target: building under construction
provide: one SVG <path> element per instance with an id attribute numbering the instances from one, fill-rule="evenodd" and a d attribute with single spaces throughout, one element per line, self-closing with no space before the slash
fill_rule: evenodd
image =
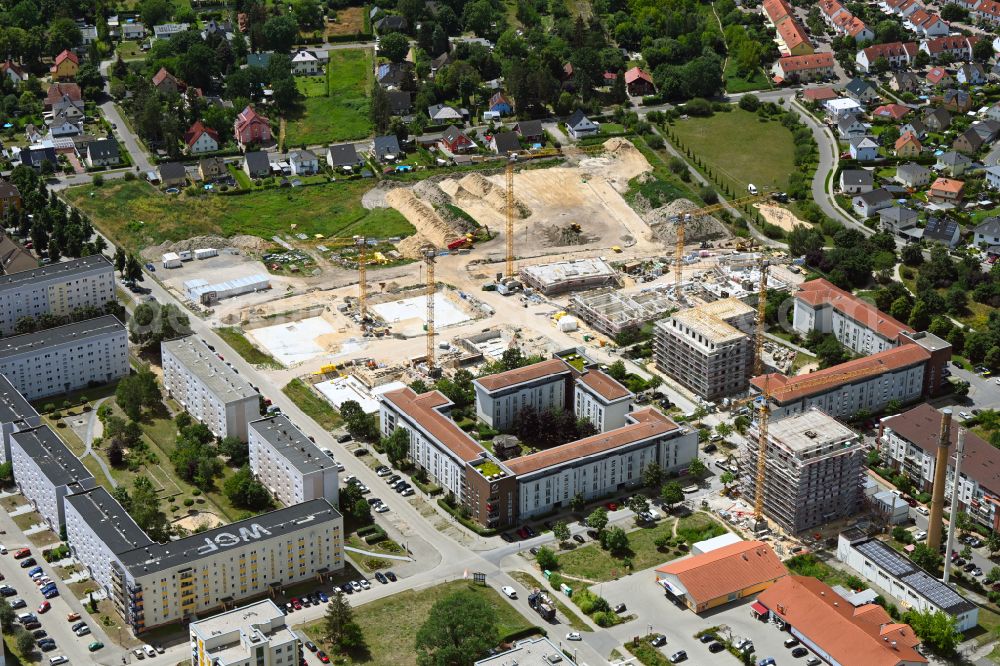
<path id="1" fill-rule="evenodd" d="M 860 436 L 820 410 L 811 409 L 801 414 L 770 422 L 767 434 L 763 513 L 789 533 L 798 533 L 852 515 L 859 510 L 863 496 L 862 487 L 864 464 L 864 452 Z M 755 423 L 748 432 L 739 461 L 739 476 L 742 482 L 742 492 L 745 497 L 755 497 L 758 465 L 759 435 Z"/>
<path id="2" fill-rule="evenodd" d="M 591 289 L 618 285 L 617 272 L 601 258 L 585 258 L 575 260 L 533 265 L 520 268 L 519 274 L 522 282 L 526 285 L 545 295 L 555 295 L 572 291 Z"/>
<path id="3" fill-rule="evenodd" d="M 628 328 L 639 328 L 648 323 L 660 319 L 675 306 L 675 302 L 667 295 L 667 287 L 658 289 L 649 289 L 630 294 L 611 289 L 574 295 L 571 300 L 569 308 L 583 321 L 596 331 L 613 338 Z"/>
<path id="4" fill-rule="evenodd" d="M 654 358 L 658 369 L 705 399 L 714 400 L 747 390 L 753 367 L 753 334 L 755 310 L 738 299 L 727 298 L 683 310 L 656 324 L 654 342 Z"/>

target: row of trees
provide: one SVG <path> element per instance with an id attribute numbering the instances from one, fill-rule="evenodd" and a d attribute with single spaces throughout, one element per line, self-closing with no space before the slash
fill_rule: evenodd
<path id="1" fill-rule="evenodd" d="M 102 308 L 91 306 L 82 306 L 75 309 L 68 314 L 60 315 L 49 313 L 43 314 L 36 317 L 26 316 L 18 319 L 15 325 L 15 334 L 23 334 L 36 332 L 109 314 L 114 315 L 124 322 L 125 318 L 125 309 L 118 301 L 107 301 Z"/>

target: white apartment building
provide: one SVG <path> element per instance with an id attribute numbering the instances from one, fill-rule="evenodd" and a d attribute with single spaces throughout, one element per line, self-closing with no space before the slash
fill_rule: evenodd
<path id="1" fill-rule="evenodd" d="M 250 384 L 223 361 L 203 343 L 192 335 L 183 338 L 161 342 L 161 352 L 164 383 L 169 395 L 180 403 L 194 418 L 203 423 L 218 437 L 235 437 L 243 441 L 248 440 L 248 422 L 260 417 L 260 397 Z"/>
<path id="2" fill-rule="evenodd" d="M 574 410 L 577 417 L 586 419 L 592 423 L 600 433 L 623 427 L 626 423 L 626 418 L 631 408 L 634 394 L 607 374 L 597 369 L 589 369 L 576 380 L 574 388 Z"/>
<path id="3" fill-rule="evenodd" d="M 337 507 L 339 498 L 337 469 L 332 458 L 323 452 L 286 417 L 282 414 L 250 422 L 249 427 L 249 465 L 254 474 L 283 505 L 288 506 L 319 498 L 324 498 Z"/>
<path id="4" fill-rule="evenodd" d="M 0 339 L 0 371 L 26 399 L 33 400 L 111 382 L 128 374 L 129 369 L 127 328 L 111 314 L 42 331 Z"/>
<path id="5" fill-rule="evenodd" d="M 567 407 L 567 391 L 571 377 L 571 368 L 559 358 L 545 361 L 497 374 L 473 380 L 476 397 L 477 417 L 492 428 L 502 431 L 512 428 L 520 410 L 529 406 L 540 412 L 550 409 L 559 411 Z"/>
<path id="6" fill-rule="evenodd" d="M 58 533 L 65 524 L 63 497 L 67 495 L 94 488 L 96 483 L 93 477 L 80 461 L 47 425 L 14 433 L 11 437 L 11 459 L 15 481 L 21 493 L 27 498 L 53 531 Z"/>
<path id="7" fill-rule="evenodd" d="M 795 295 L 793 318 L 793 329 L 803 335 L 808 335 L 812 330 L 834 334 L 841 343 L 856 353 L 868 355 L 875 354 L 897 346 L 903 333 L 914 333 L 913 329 L 880 311 L 873 305 L 843 290 L 823 278 L 802 283 Z"/>
<path id="8" fill-rule="evenodd" d="M 117 556 L 136 548 L 155 545 L 152 541 L 111 494 L 102 485 L 66 496 L 63 501 L 67 540 L 74 557 L 85 566 L 92 579 L 110 596 L 112 588 L 111 569 L 112 563 Z"/>
<path id="9" fill-rule="evenodd" d="M 879 540 L 869 537 L 860 530 L 852 528 L 840 534 L 838 541 L 837 558 L 861 576 L 883 591 L 903 609 L 913 609 L 917 611 L 942 612 L 955 618 L 958 630 L 963 632 L 976 627 L 978 620 L 978 606 L 967 600 L 950 587 L 914 564 L 911 560 Z"/>
<path id="10" fill-rule="evenodd" d="M 191 666 L 298 666 L 302 655 L 298 636 L 287 625 L 284 613 L 272 600 L 268 599 L 237 608 L 190 624 L 189 631 L 192 653 Z"/>
<path id="11" fill-rule="evenodd" d="M 4 375 L 0 374 L 0 438 L 2 438 L 2 447 L 0 447 L 0 464 L 11 460 L 10 438 L 13 433 L 21 430 L 33 428 L 41 425 L 41 417 L 31 405 Z"/>
<path id="12" fill-rule="evenodd" d="M 116 300 L 114 268 L 110 261 L 101 254 L 86 257 L 53 264 L 26 271 L 0 276 L 0 335 L 8 336 L 13 334 L 18 320 L 25 316 L 36 317 L 43 314 L 67 315 L 75 309 L 84 306 L 103 307 L 107 302 Z"/>

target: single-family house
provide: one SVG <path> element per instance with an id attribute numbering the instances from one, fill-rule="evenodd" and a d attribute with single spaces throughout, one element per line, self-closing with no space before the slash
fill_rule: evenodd
<path id="1" fill-rule="evenodd" d="M 978 225 L 973 229 L 973 238 L 975 246 L 995 246 L 1000 245 L 1000 218 L 992 216 L 986 218 Z"/>
<path id="2" fill-rule="evenodd" d="M 850 144 L 849 153 L 852 159 L 863 162 L 876 160 L 878 156 L 878 144 L 872 139 L 868 137 L 858 137 L 850 140 Z"/>
<path id="3" fill-rule="evenodd" d="M 946 203 L 957 204 L 961 202 L 964 191 L 964 182 L 962 181 L 943 177 L 939 177 L 930 185 L 927 195 L 929 201 L 940 203 Z"/>
<path id="4" fill-rule="evenodd" d="M 152 85 L 160 92 L 164 94 L 178 93 L 187 86 L 182 86 L 181 82 L 164 67 L 161 67 L 157 73 L 152 77 Z"/>
<path id="5" fill-rule="evenodd" d="M 569 118 L 566 122 L 567 132 L 571 138 L 578 140 L 585 137 L 596 135 L 599 131 L 599 126 L 588 118 L 581 109 L 577 109 Z"/>
<path id="6" fill-rule="evenodd" d="M 791 17 L 780 22 L 776 27 L 777 38 L 779 53 L 785 56 L 794 56 L 812 54 L 814 49 L 803 26 L 795 19 Z"/>
<path id="7" fill-rule="evenodd" d="M 859 77 L 855 77 L 845 86 L 845 93 L 852 99 L 863 105 L 878 101 L 880 97 L 876 89 L 867 81 Z"/>
<path id="8" fill-rule="evenodd" d="M 498 92 L 492 95 L 488 103 L 488 110 L 494 113 L 502 116 L 507 115 L 512 115 L 514 106 L 503 92 Z"/>
<path id="9" fill-rule="evenodd" d="M 937 170 L 947 173 L 950 177 L 956 177 L 962 175 L 971 164 L 972 160 L 965 155 L 953 150 L 938 155 L 935 166 Z"/>
<path id="10" fill-rule="evenodd" d="M 884 58 L 892 69 L 896 69 L 909 67 L 919 50 L 918 45 L 914 42 L 893 42 L 889 43 L 872 45 L 858 51 L 856 55 L 856 63 L 861 71 L 869 73 L 872 67 L 877 60 Z"/>
<path id="11" fill-rule="evenodd" d="M 852 206 L 855 212 L 863 219 L 873 216 L 881 209 L 889 207 L 892 203 L 893 199 L 889 192 L 881 188 L 857 194 L 852 197 Z"/>
<path id="12" fill-rule="evenodd" d="M 882 105 L 878 107 L 872 112 L 874 117 L 895 121 L 899 121 L 914 110 L 910 107 L 899 104 L 893 103 L 892 104 Z"/>
<path id="13" fill-rule="evenodd" d="M 430 66 L 431 68 L 430 75 L 432 79 L 437 72 L 453 62 L 450 51 L 446 51 L 432 60 Z"/>
<path id="14" fill-rule="evenodd" d="M 326 159 L 328 165 L 333 169 L 350 170 L 364 166 L 364 160 L 358 153 L 355 144 L 351 143 L 330 145 L 327 150 Z"/>
<path id="15" fill-rule="evenodd" d="M 991 143 L 995 141 L 1000 134 L 1000 122 L 990 119 L 987 119 L 975 122 L 971 125 L 971 129 L 977 133 L 986 143 Z"/>
<path id="16" fill-rule="evenodd" d="M 955 62 L 969 61 L 973 60 L 972 48 L 979 38 L 972 36 L 954 35 L 956 36 L 944 36 L 922 40 L 919 49 L 927 53 L 933 62 L 947 52 Z"/>
<path id="17" fill-rule="evenodd" d="M 86 153 L 86 160 L 87 166 L 92 168 L 104 166 L 115 166 L 119 164 L 121 160 L 120 150 L 118 142 L 113 138 L 106 138 L 92 141 L 87 144 Z"/>
<path id="18" fill-rule="evenodd" d="M 927 128 L 923 121 L 918 119 L 913 119 L 899 127 L 901 134 L 911 133 L 921 140 L 927 135 Z"/>
<path id="19" fill-rule="evenodd" d="M 383 35 L 390 32 L 402 32 L 407 29 L 408 23 L 405 17 L 396 15 L 388 15 L 374 22 L 374 28 L 379 35 Z"/>
<path id="20" fill-rule="evenodd" d="M 896 92 L 913 92 L 917 90 L 919 86 L 919 79 L 914 73 L 904 70 L 898 70 L 891 73 L 888 84 L 890 89 Z"/>
<path id="21" fill-rule="evenodd" d="M 494 134 L 490 141 L 490 149 L 494 152 L 501 155 L 509 155 L 520 151 L 521 147 L 516 133 L 511 131 L 502 131 Z"/>
<path id="22" fill-rule="evenodd" d="M 184 164 L 177 162 L 168 162 L 159 164 L 157 170 L 161 186 L 165 188 L 175 187 L 180 188 L 185 186 L 187 181 L 187 174 Z"/>
<path id="23" fill-rule="evenodd" d="M 951 113 L 947 110 L 939 107 L 929 111 L 923 116 L 923 121 L 930 131 L 938 132 L 942 132 L 949 128 L 952 120 Z"/>
<path id="24" fill-rule="evenodd" d="M 933 86 L 941 86 L 941 87 L 953 85 L 954 80 L 944 67 L 936 66 L 929 70 L 925 78 L 928 83 Z"/>
<path id="25" fill-rule="evenodd" d="M 270 176 L 271 172 L 270 160 L 266 152 L 260 151 L 250 151 L 245 154 L 244 159 L 243 170 L 251 179 L 264 178 Z"/>
<path id="26" fill-rule="evenodd" d="M 319 160 L 315 153 L 306 149 L 289 151 L 288 156 L 288 160 L 292 173 L 299 176 L 316 174 L 319 170 Z"/>
<path id="27" fill-rule="evenodd" d="M 84 101 L 82 97 L 82 93 L 79 85 L 71 82 L 64 82 L 60 83 L 53 83 L 48 88 L 44 102 L 44 109 L 47 110 L 57 111 L 69 105 L 75 106 L 82 111 L 84 107 Z"/>
<path id="28" fill-rule="evenodd" d="M 896 141 L 894 145 L 894 152 L 897 157 L 906 158 L 918 158 L 922 150 L 922 146 L 920 141 L 914 134 L 907 132 L 900 136 Z"/>
<path id="29" fill-rule="evenodd" d="M 961 229 L 957 221 L 949 217 L 929 217 L 923 230 L 923 240 L 940 243 L 952 250 L 959 242 Z"/>
<path id="30" fill-rule="evenodd" d="M 231 21 L 222 21 L 214 19 L 210 19 L 204 23 L 204 28 L 200 31 L 200 35 L 203 40 L 207 40 L 211 37 L 217 35 L 230 42 L 234 37 L 233 27 Z"/>
<path id="31" fill-rule="evenodd" d="M 794 56 L 784 56 L 779 58 L 772 67 L 775 82 L 779 84 L 784 83 L 807 82 L 834 76 L 835 61 L 832 52 L 821 52 Z"/>
<path id="32" fill-rule="evenodd" d="M 1000 121 L 1000 101 L 991 105 L 987 110 L 985 115 L 987 119 L 998 121 Z"/>
<path id="33" fill-rule="evenodd" d="M 917 212 L 909 208 L 901 206 L 891 206 L 878 211 L 881 229 L 894 235 L 906 238 L 910 238 L 913 236 L 909 232 L 917 227 L 917 223 L 919 215 Z"/>
<path id="34" fill-rule="evenodd" d="M 318 57 L 311 51 L 300 49 L 291 57 L 291 70 L 294 75 L 313 75 L 323 72 Z"/>
<path id="35" fill-rule="evenodd" d="M 820 87 L 809 88 L 801 92 L 803 98 L 811 102 L 819 103 L 828 101 L 839 97 L 839 95 L 833 87 L 829 86 L 822 86 Z"/>
<path id="36" fill-rule="evenodd" d="M 410 62 L 396 63 L 382 63 L 376 67 L 375 76 L 381 87 L 385 88 L 398 90 L 403 88 L 412 78 L 413 66 Z"/>
<path id="37" fill-rule="evenodd" d="M 375 136 L 372 146 L 371 154 L 374 159 L 379 162 L 390 162 L 395 161 L 404 156 L 397 138 L 395 135 Z"/>
<path id="38" fill-rule="evenodd" d="M 840 191 L 846 194 L 855 194 L 868 192 L 874 189 L 874 180 L 871 171 L 856 169 L 849 169 L 841 172 L 840 177 Z"/>
<path id="39" fill-rule="evenodd" d="M 856 115 L 848 115 L 841 118 L 837 121 L 837 126 L 838 134 L 841 139 L 851 139 L 865 136 L 868 132 L 868 128 Z"/>
<path id="40" fill-rule="evenodd" d="M 410 114 L 412 110 L 412 94 L 410 91 L 396 90 L 390 90 L 386 92 L 386 97 L 391 115 L 396 116 L 404 116 Z"/>
<path id="41" fill-rule="evenodd" d="M 1000 190 L 1000 166 L 990 166 L 983 170 L 984 172 L 986 183 L 989 188 L 995 190 Z"/>
<path id="42" fill-rule="evenodd" d="M 628 94 L 632 96 L 641 96 L 650 95 L 655 93 L 655 87 L 651 75 L 644 71 L 638 67 L 633 67 L 624 73 L 626 87 Z"/>
<path id="43" fill-rule="evenodd" d="M 4 76 L 13 83 L 16 88 L 31 77 L 28 71 L 18 63 L 9 59 L 0 63 L 0 75 Z"/>
<path id="44" fill-rule="evenodd" d="M 48 128 L 53 138 L 79 136 L 83 134 L 83 114 L 75 107 L 67 107 L 53 114 L 53 117 L 47 121 Z"/>
<path id="45" fill-rule="evenodd" d="M 514 130 L 520 138 L 531 144 L 538 143 L 544 143 L 545 139 L 545 134 L 540 120 L 528 120 L 519 122 L 514 126 Z"/>
<path id="46" fill-rule="evenodd" d="M 146 33 L 145 26 L 140 22 L 126 22 L 120 26 L 121 37 L 126 40 L 144 39 Z"/>
<path id="47" fill-rule="evenodd" d="M 1000 23 L 1000 3 L 993 0 L 975 0 L 975 7 L 971 9 L 970 13 L 973 18 L 984 24 L 988 24 L 994 28 Z"/>
<path id="48" fill-rule="evenodd" d="M 861 19 L 856 16 L 852 16 L 849 20 L 838 21 L 838 25 L 841 29 L 842 34 L 849 36 L 854 38 L 856 43 L 865 43 L 874 40 L 876 34 Z"/>
<path id="49" fill-rule="evenodd" d="M 986 83 L 986 73 L 983 67 L 978 63 L 965 63 L 960 66 L 956 73 L 956 79 L 960 84 L 971 85 L 981 85 Z"/>
<path id="50" fill-rule="evenodd" d="M 461 154 L 469 152 L 476 149 L 476 143 L 464 133 L 455 126 L 451 124 L 444 132 L 439 142 L 440 147 L 447 152 L 453 154 Z"/>
<path id="51" fill-rule="evenodd" d="M 215 130 L 205 125 L 200 120 L 192 124 L 185 134 L 184 138 L 187 153 L 192 154 L 200 154 L 219 150 L 219 135 Z"/>
<path id="52" fill-rule="evenodd" d="M 45 147 L 30 147 L 21 149 L 19 155 L 22 166 L 32 167 L 38 171 L 41 167 L 43 162 L 49 162 L 54 168 L 58 168 L 58 159 L 54 147 L 49 146 Z"/>
<path id="53" fill-rule="evenodd" d="M 64 50 L 56 56 L 54 63 L 50 68 L 50 74 L 53 81 L 73 80 L 79 71 L 79 58 L 75 53 L 69 50 Z"/>
<path id="54" fill-rule="evenodd" d="M 1000 166 L 1000 144 L 994 144 L 982 159 L 982 163 L 985 167 L 994 166 Z"/>
<path id="55" fill-rule="evenodd" d="M 894 180 L 906 188 L 913 189 L 921 188 L 930 182 L 932 171 L 925 166 L 912 162 L 897 166 Z"/>
<path id="56" fill-rule="evenodd" d="M 973 100 L 971 95 L 965 90 L 952 89 L 945 91 L 942 97 L 942 106 L 946 109 L 953 112 L 963 114 L 971 110 L 973 105 Z"/>
<path id="57" fill-rule="evenodd" d="M 957 151 L 965 153 L 969 155 L 975 155 L 985 143 L 981 137 L 974 129 L 968 128 L 954 140 L 952 144 L 952 148 Z"/>
<path id="58" fill-rule="evenodd" d="M 234 136 L 240 148 L 245 151 L 247 146 L 254 144 L 265 144 L 272 141 L 272 134 L 269 120 L 256 112 L 252 106 L 247 106 L 236 118 L 234 124 Z"/>
<path id="59" fill-rule="evenodd" d="M 463 115 L 457 110 L 451 106 L 440 104 L 435 104 L 427 108 L 427 112 L 431 122 L 439 125 L 448 123 L 463 122 Z"/>
<path id="60" fill-rule="evenodd" d="M 202 181 L 208 183 L 226 179 L 230 176 L 225 161 L 219 157 L 207 157 L 199 160 L 198 169 L 199 175 Z"/>
<path id="61" fill-rule="evenodd" d="M 22 206 L 22 198 L 18 189 L 14 184 L 8 181 L 0 180 L 0 216 L 6 215 L 8 211 L 20 210 Z"/>
<path id="62" fill-rule="evenodd" d="M 938 15 L 923 9 L 918 9 L 909 15 L 904 22 L 904 26 L 923 37 L 935 37 L 947 35 L 950 31 L 950 27 L 948 23 L 941 19 Z"/>
<path id="63" fill-rule="evenodd" d="M 154 40 L 167 40 L 180 33 L 185 32 L 189 29 L 190 25 L 189 23 L 168 23 L 166 24 L 154 25 L 153 30 Z"/>

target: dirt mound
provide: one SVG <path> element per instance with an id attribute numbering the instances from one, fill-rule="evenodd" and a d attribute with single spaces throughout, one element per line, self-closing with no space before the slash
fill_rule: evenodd
<path id="1" fill-rule="evenodd" d="M 503 188 L 495 184 L 479 173 L 471 173 L 461 179 L 458 183 L 458 188 L 454 196 L 455 202 L 460 202 L 469 198 L 481 200 L 498 212 L 505 213 L 506 209 L 506 194 Z M 515 196 L 515 217 L 523 219 L 531 215 L 531 210 Z"/>
<path id="2" fill-rule="evenodd" d="M 682 199 L 673 200 L 669 205 L 651 210 L 643 216 L 653 231 L 654 237 L 660 241 L 667 244 L 675 243 L 677 238 L 676 227 L 676 217 L 698 208 L 694 203 L 687 199 Z M 725 226 L 716 217 L 709 215 L 699 215 L 685 221 L 685 243 L 690 243 L 729 237 L 729 233 Z"/>
<path id="3" fill-rule="evenodd" d="M 274 245 L 273 242 L 255 236 L 245 235 L 237 235 L 229 238 L 217 236 L 199 236 L 184 240 L 172 242 L 168 241 L 144 249 L 141 254 L 145 260 L 160 260 L 163 253 L 169 252 L 190 251 L 202 248 L 235 248 L 243 254 L 252 255 L 259 255 L 265 252 Z"/>
<path id="4" fill-rule="evenodd" d="M 812 227 L 811 223 L 802 220 L 796 216 L 789 210 L 776 205 L 766 204 L 760 204 L 756 206 L 761 214 L 767 222 L 781 228 L 787 232 L 791 232 L 795 226 L 800 225 L 807 227 Z"/>
<path id="5" fill-rule="evenodd" d="M 442 219 L 431 205 L 417 197 L 411 189 L 397 188 L 388 192 L 385 196 L 386 202 L 401 213 L 416 229 L 415 235 L 402 241 L 398 246 L 400 252 L 411 259 L 421 257 L 420 250 L 422 246 L 429 243 L 439 248 L 446 246 L 448 242 L 462 235 L 462 230 Z"/>
<path id="6" fill-rule="evenodd" d="M 428 179 L 420 181 L 413 186 L 412 190 L 416 196 L 423 200 L 428 202 L 435 206 L 451 203 L 451 199 L 441 188 L 437 182 Z"/>
<path id="7" fill-rule="evenodd" d="M 619 167 L 625 174 L 632 173 L 626 177 L 631 178 L 653 169 L 641 152 L 627 139 L 616 137 L 605 141 L 603 145 L 606 152 L 620 163 Z"/>

